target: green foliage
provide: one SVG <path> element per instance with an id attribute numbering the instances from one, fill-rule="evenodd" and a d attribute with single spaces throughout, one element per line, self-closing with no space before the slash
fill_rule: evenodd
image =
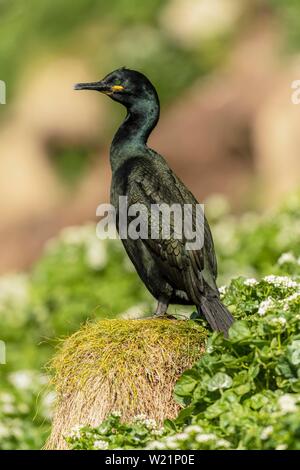
<path id="1" fill-rule="evenodd" d="M 53 344 L 53 337 L 68 335 L 77 329 L 82 322 L 95 318 L 113 318 L 137 304 L 140 317 L 151 312 L 153 301 L 136 274 L 122 247 L 120 241 L 100 240 L 96 237 L 95 226 L 91 224 L 81 227 L 70 227 L 62 231 L 58 238 L 49 242 L 45 250 L 44 256 L 39 260 L 29 275 L 9 275 L 0 279 L 0 305 L 1 337 L 6 343 L 9 359 L 6 368 L 10 370 L 21 366 L 28 368 L 42 365 L 48 357 Z M 21 341 L 23 345 L 23 351 L 17 346 Z"/>
<path id="2" fill-rule="evenodd" d="M 49 427 L 50 409 L 54 396 L 53 392 L 45 390 L 47 382 L 47 377 L 42 375 L 35 371 L 20 370 L 16 372 L 8 374 L 7 378 L 5 382 L 1 381 L 0 402 L 0 443 L 1 450 L 5 450 L 20 449 L 25 450 L 34 448 L 36 449 L 41 448 L 49 431 Z M 40 395 L 42 389 L 44 394 Z"/>
<path id="3" fill-rule="evenodd" d="M 134 305 L 144 303 L 144 312 L 142 307 L 140 315 L 151 308 L 152 302 L 142 283 L 138 278 L 119 241 L 101 240 L 97 239 L 94 225 L 89 225 L 79 228 L 67 228 L 61 234 L 58 240 L 51 242 L 48 246 L 46 254 L 37 264 L 32 274 L 32 311 L 45 317 L 41 326 L 43 334 L 49 336 L 69 333 L 75 330 L 81 322 L 87 318 L 112 317 L 125 311 Z"/>
<path id="4" fill-rule="evenodd" d="M 51 145 L 49 149 L 50 153 L 50 158 L 53 165 L 62 182 L 71 187 L 75 186 L 75 184 L 79 182 L 88 168 L 90 160 L 87 150 L 84 148 L 68 148 L 70 147 L 63 148 L 52 146 Z"/>
<path id="5" fill-rule="evenodd" d="M 75 450 L 87 449 L 90 450 L 101 450 L 109 448 L 115 448 L 130 449 L 134 448 L 138 445 L 140 447 L 147 444 L 150 439 L 154 439 L 158 436 L 163 436 L 164 430 L 158 427 L 155 421 L 142 415 L 136 416 L 132 423 L 126 424 L 121 422 L 121 414 L 118 412 L 114 412 L 105 420 L 101 424 L 98 428 L 91 429 L 90 427 L 84 427 L 78 426 L 72 429 L 66 439 L 69 445 Z"/>
<path id="6" fill-rule="evenodd" d="M 221 334 L 213 333 L 208 339 L 206 353 L 191 369 L 183 373 L 176 385 L 174 393 L 178 402 L 184 407 L 174 422 L 166 422 L 164 428 L 160 430 L 161 438 L 153 441 L 153 433 L 138 435 L 138 428 L 132 424 L 128 425 L 117 423 L 115 434 L 106 436 L 102 427 L 93 430 L 86 428 L 67 440 L 73 448 L 93 448 L 93 439 L 104 441 L 107 448 L 122 447 L 126 448 L 179 449 L 273 449 L 277 448 L 300 449 L 300 300 L 300 283 L 288 277 L 269 276 L 260 281 L 237 279 L 232 281 L 225 294 L 224 301 L 235 308 L 236 321 L 230 330 L 228 340 Z"/>
<path id="7" fill-rule="evenodd" d="M 229 213 L 228 204 L 222 199 L 215 197 L 208 200 L 205 207 L 208 220 L 212 222 L 212 227 L 216 250 L 219 262 L 219 283 L 227 283 L 238 274 L 249 277 L 261 276 L 269 274 L 300 274 L 299 253 L 300 207 L 300 194 L 296 193 L 290 196 L 281 207 L 260 215 L 251 212 L 247 212 L 241 216 L 234 216 Z"/>
<path id="8" fill-rule="evenodd" d="M 119 241 L 97 240 L 94 225 L 65 229 L 56 240 L 50 241 L 43 255 L 30 274 L 16 274 L 0 277 L 0 304 L 1 340 L 5 341 L 7 364 L 0 366 L 0 416 L 1 420 L 0 433 L 0 448 L 33 448 L 37 449 L 41 447 L 50 429 L 50 412 L 46 412 L 47 390 L 40 385 L 47 379 L 39 373 L 53 354 L 55 343 L 54 338 L 68 335 L 78 329 L 82 322 L 94 318 L 112 318 L 123 313 L 129 317 L 141 316 L 151 312 L 153 302 L 138 278 Z M 29 377 L 29 386 L 25 392 L 11 383 L 11 373 Z M 5 401 L 11 397 L 13 409 L 10 403 L 1 402 L 1 391 L 5 391 Z"/>
<path id="9" fill-rule="evenodd" d="M 299 195 L 293 195 L 282 208 L 266 216 L 247 214 L 234 218 L 226 208 L 224 200 L 211 200 L 205 207 L 211 225 L 219 260 L 220 278 L 229 285 L 220 289 L 226 302 L 237 320 L 227 341 L 219 335 L 211 335 L 206 355 L 188 372 L 183 375 L 176 388 L 176 398 L 185 406 L 176 421 L 166 423 L 162 438 L 155 445 L 170 448 L 274 448 L 280 444 L 292 449 L 298 445 L 297 431 L 299 382 L 299 297 L 297 293 L 300 271 L 298 239 L 299 235 Z M 7 364 L 0 366 L 0 389 L 13 398 L 14 410 L 1 401 L 0 410 L 1 419 L 0 442 L 0 448 L 40 448 L 46 432 L 50 429 L 49 413 L 44 411 L 47 392 L 41 384 L 46 378 L 39 374 L 54 352 L 55 338 L 70 335 L 88 319 L 121 318 L 137 318 L 153 312 L 153 300 L 138 278 L 119 241 L 97 239 L 94 225 L 67 228 L 54 240 L 49 242 L 43 255 L 30 273 L 9 275 L 0 278 L 0 304 L 1 340 L 6 342 Z M 11 373 L 24 373 L 34 377 L 33 386 L 26 394 L 11 382 Z M 295 403 L 295 418 L 290 414 L 282 414 L 280 399 Z M 149 433 L 140 440 L 136 438 L 135 447 L 148 445 L 155 438 Z M 121 433 L 124 446 L 133 446 L 124 422 Z M 270 439 L 259 439 L 260 431 L 264 437 L 268 426 L 274 426 Z M 189 425 L 201 427 L 199 432 L 185 430 Z M 74 446 L 91 446 L 84 442 L 71 441 Z M 115 441 L 109 440 L 108 447 L 117 445 Z M 107 440 L 96 430 L 99 440 Z M 245 273 L 250 279 L 236 278 Z M 189 434 L 189 438 L 175 436 Z M 135 424 L 130 432 L 136 433 Z M 214 435 L 207 438 L 201 434 Z"/>
<path id="10" fill-rule="evenodd" d="M 280 19 L 284 29 L 286 37 L 286 43 L 288 50 L 293 51 L 291 52 L 299 51 L 300 45 L 300 6 L 298 0 L 269 0 L 270 5 L 273 7 L 275 12 Z"/>

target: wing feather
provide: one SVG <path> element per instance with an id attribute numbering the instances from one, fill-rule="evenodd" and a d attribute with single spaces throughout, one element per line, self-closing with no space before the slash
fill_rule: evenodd
<path id="1" fill-rule="evenodd" d="M 183 204 L 190 204 L 192 209 L 193 229 L 204 230 L 204 245 L 202 249 L 194 250 L 187 250 L 186 245 L 187 239 L 183 233 L 181 239 L 176 238 L 174 231 L 174 221 L 171 217 L 170 238 L 164 239 L 161 226 L 159 227 L 157 239 L 149 237 L 143 241 L 161 268 L 165 276 L 177 289 L 181 289 L 187 292 L 196 303 L 204 292 L 205 284 L 212 288 L 215 287 L 214 280 L 216 276 L 216 261 L 211 233 L 205 217 L 202 221 L 197 220 L 193 210 L 197 202 L 195 198 L 165 164 L 161 169 L 159 160 L 149 159 L 142 166 L 138 165 L 131 170 L 128 181 L 127 189 L 128 205 L 140 203 L 148 209 L 148 219 L 144 222 L 148 224 L 148 230 L 150 234 L 151 224 L 151 204 L 158 204 L 178 204 L 183 208 Z M 205 266 L 207 259 L 209 265 Z"/>

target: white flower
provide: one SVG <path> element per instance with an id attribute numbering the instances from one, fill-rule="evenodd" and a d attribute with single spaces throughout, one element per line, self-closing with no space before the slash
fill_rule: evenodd
<path id="1" fill-rule="evenodd" d="M 62 230 L 58 238 L 52 241 L 48 245 L 48 249 L 55 249 L 59 242 L 69 245 L 83 247 L 85 255 L 86 262 L 89 267 L 96 270 L 101 269 L 107 264 L 107 253 L 105 241 L 97 237 L 95 224 L 87 224 L 82 226 L 71 226 Z"/>
<path id="2" fill-rule="evenodd" d="M 300 292 L 295 292 L 295 293 L 291 295 L 284 300 L 287 302 L 293 302 L 294 300 L 298 300 L 300 297 Z"/>
<path id="3" fill-rule="evenodd" d="M 198 425 L 191 425 L 187 426 L 184 430 L 185 432 L 190 434 L 195 433 L 201 433 L 203 431 L 202 427 L 201 427 Z"/>
<path id="4" fill-rule="evenodd" d="M 95 235 L 95 239 L 89 243 L 86 247 L 86 261 L 89 267 L 93 269 L 98 270 L 102 269 L 106 266 L 107 262 L 107 251 L 106 251 L 104 242 L 99 241 Z"/>
<path id="5" fill-rule="evenodd" d="M 73 245 L 85 245 L 90 242 L 91 238 L 96 238 L 95 230 L 95 226 L 92 224 L 88 224 L 81 226 L 70 226 L 63 229 L 60 233 L 58 240 L 66 244 Z"/>
<path id="6" fill-rule="evenodd" d="M 219 439 L 217 440 L 215 445 L 218 447 L 228 448 L 230 447 L 230 443 L 224 439 Z"/>
<path id="7" fill-rule="evenodd" d="M 258 281 L 254 278 L 249 278 L 244 281 L 244 285 L 249 286 L 253 286 L 258 284 Z"/>
<path id="8" fill-rule="evenodd" d="M 30 371 L 22 370 L 10 374 L 9 377 L 9 381 L 17 388 L 23 390 L 29 389 L 31 386 L 34 379 L 34 374 Z"/>
<path id="9" fill-rule="evenodd" d="M 113 410 L 111 413 L 112 416 L 115 417 L 121 417 L 122 415 L 121 411 L 117 410 Z"/>
<path id="10" fill-rule="evenodd" d="M 181 433 L 179 433 L 174 436 L 178 441 L 180 441 L 187 440 L 189 437 L 189 435 L 185 432 Z"/>
<path id="11" fill-rule="evenodd" d="M 294 397 L 293 396 L 289 394 L 284 394 L 286 395 L 282 395 L 278 400 L 278 403 L 280 408 L 282 412 L 287 413 L 289 413 L 297 411 L 296 401 Z"/>
<path id="12" fill-rule="evenodd" d="M 176 441 L 176 439 L 175 435 L 170 436 L 166 437 L 165 442 L 168 444 L 172 443 Z"/>
<path id="13" fill-rule="evenodd" d="M 146 449 L 153 450 L 161 450 L 166 448 L 165 444 L 163 442 L 157 441 L 152 441 L 147 445 Z"/>
<path id="14" fill-rule="evenodd" d="M 211 440 L 215 440 L 216 438 L 215 434 L 209 433 L 211 434 L 198 434 L 195 439 L 198 443 L 202 443 L 207 442 Z"/>
<path id="15" fill-rule="evenodd" d="M 28 302 L 29 296 L 29 284 L 28 279 L 26 275 L 20 274 L 13 274 L 0 277 L 0 309 L 4 309 L 8 305 L 18 308 L 24 306 Z"/>
<path id="16" fill-rule="evenodd" d="M 271 275 L 264 277 L 264 279 L 267 283 L 272 284 L 276 287 L 292 288 L 296 288 L 298 287 L 298 283 L 295 281 L 294 281 L 287 276 L 280 276 Z"/>
<path id="17" fill-rule="evenodd" d="M 285 444 L 279 444 L 276 448 L 275 450 L 286 450 L 287 449 L 287 445 Z"/>
<path id="18" fill-rule="evenodd" d="M 237 237 L 235 220 L 230 220 L 227 216 L 226 221 L 222 221 L 216 224 L 214 228 L 214 239 L 216 240 L 216 244 L 219 248 L 222 253 L 230 254 L 234 254 L 237 250 L 239 246 L 239 241 Z"/>
<path id="19" fill-rule="evenodd" d="M 5 403 L 13 403 L 15 401 L 13 397 L 8 393 L 1 393 L 0 396 L 0 402 Z"/>
<path id="20" fill-rule="evenodd" d="M 106 441 L 102 440 L 97 440 L 95 441 L 94 442 L 93 447 L 98 450 L 103 450 L 108 448 L 108 443 Z"/>
<path id="21" fill-rule="evenodd" d="M 262 316 L 266 314 L 266 312 L 273 308 L 274 308 L 275 302 L 274 304 L 274 299 L 270 297 L 268 297 L 268 298 L 260 303 L 258 311 L 258 314 Z"/>
<path id="22" fill-rule="evenodd" d="M 81 431 L 84 426 L 82 425 L 74 425 L 76 426 L 72 427 L 68 435 L 66 436 L 72 439 L 80 439 L 81 435 Z"/>
<path id="23" fill-rule="evenodd" d="M 273 431 L 273 426 L 269 425 L 271 426 L 268 426 L 262 430 L 261 435 L 262 436 L 260 436 L 262 440 L 267 440 L 269 438 Z"/>
<path id="24" fill-rule="evenodd" d="M 162 436 L 164 432 L 164 428 L 158 428 L 160 429 L 156 429 L 152 430 L 152 434 L 158 436 Z"/>
<path id="25" fill-rule="evenodd" d="M 279 258 L 277 262 L 280 266 L 284 264 L 295 264 L 297 261 L 293 253 L 289 252 L 285 253 L 283 253 Z"/>
<path id="26" fill-rule="evenodd" d="M 149 418 L 144 421 L 144 423 L 147 428 L 151 430 L 157 428 L 157 424 L 155 420 Z"/>
<path id="27" fill-rule="evenodd" d="M 137 415 L 133 418 L 133 422 L 139 423 L 145 425 L 149 430 L 156 429 L 157 429 L 157 422 L 153 419 L 149 418 L 144 414 L 139 414 L 141 415 Z"/>
<path id="28" fill-rule="evenodd" d="M 19 439 L 23 438 L 24 434 L 23 436 L 23 430 L 19 428 L 13 428 L 15 429 L 10 429 L 11 434 L 16 438 Z"/>
<path id="29" fill-rule="evenodd" d="M 16 410 L 15 406 L 12 404 L 8 403 L 4 403 L 1 408 L 1 411 L 5 414 L 14 414 Z"/>
<path id="30" fill-rule="evenodd" d="M 269 321 L 270 324 L 276 326 L 280 327 L 284 327 L 285 326 L 287 322 L 285 318 L 283 317 L 272 317 Z"/>
<path id="31" fill-rule="evenodd" d="M 165 443 L 168 448 L 171 449 L 178 449 L 179 445 L 178 440 L 177 442 L 176 436 L 170 436 L 165 439 Z"/>
<path id="32" fill-rule="evenodd" d="M 43 396 L 42 399 L 42 407 L 41 409 L 43 416 L 50 420 L 52 418 L 53 414 L 53 408 L 56 398 L 56 393 L 53 391 L 51 391 Z"/>
<path id="33" fill-rule="evenodd" d="M 220 288 L 218 289 L 220 294 L 223 296 L 225 295 L 227 290 L 227 286 L 223 285 L 225 286 L 218 287 Z"/>
<path id="34" fill-rule="evenodd" d="M 134 416 L 132 421 L 135 422 L 140 422 L 145 420 L 146 418 L 147 420 L 147 415 L 143 414 L 138 414 L 140 415 L 136 415 Z"/>
<path id="35" fill-rule="evenodd" d="M 0 438 L 2 439 L 8 437 L 9 437 L 10 433 L 9 429 L 1 423 L 0 424 Z"/>

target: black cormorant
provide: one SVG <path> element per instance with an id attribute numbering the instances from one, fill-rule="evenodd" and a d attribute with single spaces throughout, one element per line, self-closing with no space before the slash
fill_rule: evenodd
<path id="1" fill-rule="evenodd" d="M 157 92 L 147 77 L 139 72 L 125 68 L 121 68 L 109 74 L 101 81 L 90 83 L 80 83 L 74 86 L 76 90 L 95 90 L 106 94 L 127 108 L 127 116 L 115 135 L 111 145 L 110 158 L 112 171 L 111 202 L 117 212 L 117 227 L 119 231 L 119 196 L 127 196 L 128 207 L 137 203 L 149 208 L 154 204 L 163 204 L 192 205 L 193 224 L 202 224 L 204 239 L 202 247 L 194 250 L 187 249 L 185 237 L 179 238 L 171 234 L 169 238 L 162 237 L 161 229 L 157 238 L 122 239 L 123 244 L 140 277 L 148 289 L 158 302 L 155 315 L 161 316 L 165 315 L 169 304 L 177 304 L 196 305 L 199 314 L 203 314 L 212 329 L 228 334 L 228 330 L 234 320 L 227 308 L 220 301 L 218 289 L 216 285 L 217 267 L 213 241 L 210 229 L 205 217 L 195 222 L 195 208 L 198 203 L 192 194 L 169 167 L 163 157 L 147 146 L 147 139 L 158 121 L 160 108 Z"/>

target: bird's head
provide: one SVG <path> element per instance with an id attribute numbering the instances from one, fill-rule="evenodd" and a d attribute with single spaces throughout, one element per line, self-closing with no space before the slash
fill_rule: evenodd
<path id="1" fill-rule="evenodd" d="M 88 83 L 79 83 L 74 86 L 75 90 L 95 90 L 107 95 L 117 102 L 119 102 L 131 110 L 138 106 L 144 102 L 158 101 L 156 90 L 148 78 L 140 72 L 124 68 L 120 68 L 110 73 L 100 81 Z"/>

